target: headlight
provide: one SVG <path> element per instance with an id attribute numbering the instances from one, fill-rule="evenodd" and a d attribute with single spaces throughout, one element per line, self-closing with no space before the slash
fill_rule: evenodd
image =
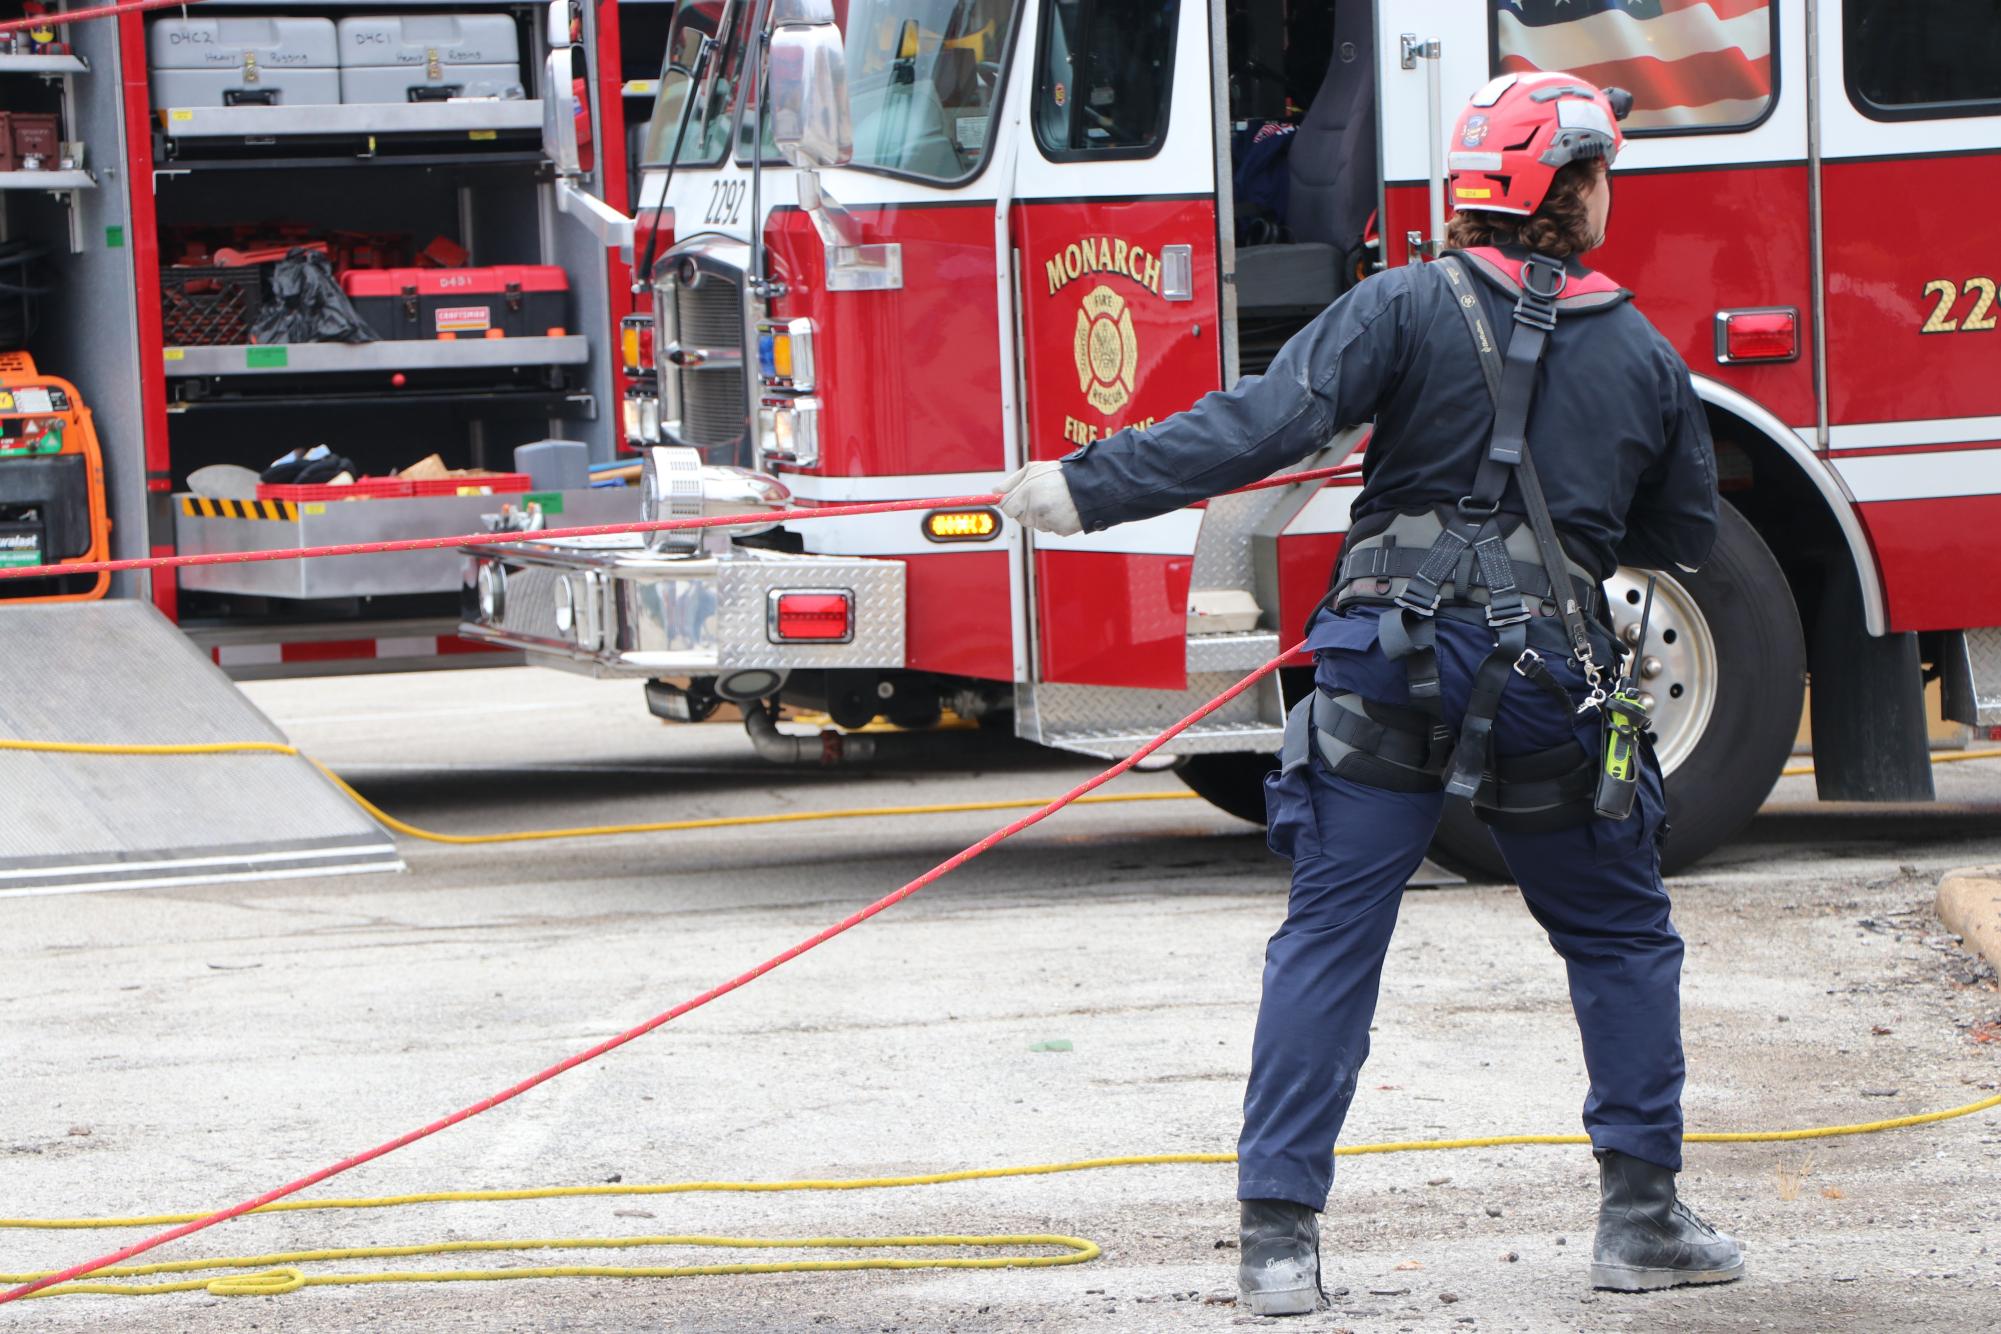
<path id="1" fill-rule="evenodd" d="M 622 408 L 623 428 L 626 440 L 632 445 L 648 445 L 657 443 L 661 440 L 659 399 L 651 394 L 631 394 L 623 400 Z"/>
<path id="2" fill-rule="evenodd" d="M 806 393 L 815 389 L 814 328 L 811 319 L 800 318 L 787 321 L 760 321 L 757 331 L 757 352 L 761 382 L 766 387 Z"/>
<path id="3" fill-rule="evenodd" d="M 761 458 L 791 463 L 801 468 L 817 466 L 820 460 L 820 403 L 815 397 L 764 402 L 758 412 L 759 448 Z"/>

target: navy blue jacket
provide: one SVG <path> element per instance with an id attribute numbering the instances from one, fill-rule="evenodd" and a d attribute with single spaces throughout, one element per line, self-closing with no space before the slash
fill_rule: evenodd
<path id="1" fill-rule="evenodd" d="M 1473 343 L 1444 273 L 1423 264 L 1384 270 L 1351 289 L 1284 345 L 1263 376 L 1249 376 L 1146 429 L 1127 429 L 1083 446 L 1063 459 L 1064 473 L 1087 532 L 1167 512 L 1267 476 L 1317 451 L 1342 429 L 1375 421 L 1353 517 L 1452 503 L 1466 494 L 1489 441 L 1494 411 Z M 1711 551 L 1718 505 L 1714 454 L 1703 409 L 1681 357 L 1628 300 L 1601 308 L 1561 314 L 1542 363 L 1526 438 L 1553 516 L 1571 555 L 1603 578 L 1620 564 L 1667 570 L 1697 568 Z M 1477 263 L 1462 261 L 1483 280 L 1474 283 L 1491 327 L 1505 343 L 1512 327 L 1513 297 Z M 1502 509 L 1524 513 L 1512 480 Z"/>

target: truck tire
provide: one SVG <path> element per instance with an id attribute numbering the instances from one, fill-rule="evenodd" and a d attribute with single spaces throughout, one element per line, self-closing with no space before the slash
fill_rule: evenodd
<path id="1" fill-rule="evenodd" d="M 1267 824 L 1263 780 L 1278 764 L 1277 755 L 1254 752 L 1198 753 L 1182 758 L 1176 767 L 1176 773 L 1191 790 L 1225 812 L 1261 826 Z"/>
<path id="2" fill-rule="evenodd" d="M 1701 572 L 1660 577 L 1646 657 L 1659 665 L 1638 684 L 1657 699 L 1654 734 L 1665 781 L 1670 829 L 1661 853 L 1664 873 L 1686 868 L 1743 830 L 1768 795 L 1790 755 L 1802 717 L 1806 662 L 1804 639 L 1791 591 L 1776 560 L 1749 522 L 1727 504 L 1722 507 L 1715 549 Z M 1492 879 L 1511 879 L 1492 837 L 1464 801 L 1452 799 L 1433 844 L 1432 856 L 1456 870 Z M 1622 568 L 1607 585 L 1617 628 L 1629 636 L 1637 626 L 1646 577 Z"/>
<path id="3" fill-rule="evenodd" d="M 1648 655 L 1660 668 L 1640 684 L 1656 697 L 1656 749 L 1664 769 L 1671 829 L 1662 852 L 1664 872 L 1687 867 L 1742 830 L 1768 795 L 1791 751 L 1802 713 L 1806 660 L 1804 641 L 1791 591 L 1775 558 L 1746 519 L 1725 504 L 1714 551 L 1702 572 L 1660 577 Z M 1192 790 L 1229 814 L 1264 824 L 1262 781 L 1277 761 L 1263 754 L 1223 753 L 1188 756 L 1177 771 Z M 1489 833 L 1463 801 L 1449 800 L 1430 855 L 1456 871 L 1483 879 L 1506 880 L 1510 875 Z M 1622 569 L 1607 586 L 1622 634 L 1636 627 L 1646 579 Z"/>

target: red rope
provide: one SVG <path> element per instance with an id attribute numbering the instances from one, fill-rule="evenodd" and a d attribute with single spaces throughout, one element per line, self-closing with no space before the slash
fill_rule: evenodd
<path id="1" fill-rule="evenodd" d="M 510 1100 L 551 1079 L 607 1053 L 740 988 L 899 903 L 963 865 L 1127 771 L 1185 729 L 1243 693 L 1304 648 L 1303 642 L 1274 658 L 1143 745 L 1135 753 L 1032 812 L 990 834 L 900 888 L 737 976 L 465 1108 L 242 1202 L 172 1228 L 108 1254 L 69 1267 L 0 1294 L 2 1305 L 57 1284 L 75 1279 L 257 1209 L 458 1124 Z"/>
<path id="2" fill-rule="evenodd" d="M 642 521 L 523 532 L 491 532 L 310 547 L 107 560 L 0 569 L 0 580 L 68 576 L 87 574 L 375 554 L 546 541 L 620 534 L 768 524 L 908 511 L 990 506 L 1000 500 L 997 494 L 976 495 L 851 504 L 747 514 Z M 1282 475 L 1250 484 L 1237 490 L 1248 491 L 1357 473 L 1361 465 L 1355 464 Z"/>
<path id="3" fill-rule="evenodd" d="M 55 26 L 165 8 L 182 8 L 201 3 L 203 0 L 129 0 L 129 3 L 115 3 L 4 21 L 0 23 L 0 32 L 38 28 L 51 28 Z"/>

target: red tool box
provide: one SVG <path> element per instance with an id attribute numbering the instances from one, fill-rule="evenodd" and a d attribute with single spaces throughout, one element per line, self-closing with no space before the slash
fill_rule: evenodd
<path id="1" fill-rule="evenodd" d="M 423 269 L 353 270 L 342 275 L 342 285 L 360 318 L 385 339 L 475 338 L 562 335 L 569 321 L 569 280 L 562 267 L 547 265 L 520 265 L 454 269 Z"/>

